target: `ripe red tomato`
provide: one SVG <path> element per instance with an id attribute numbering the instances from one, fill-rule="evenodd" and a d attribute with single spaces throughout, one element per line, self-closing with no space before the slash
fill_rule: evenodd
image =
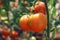
<path id="1" fill-rule="evenodd" d="M 36 13 L 40 12 L 41 13 L 46 14 L 46 8 L 44 2 L 39 1 L 37 2 L 36 3 L 34 7 L 34 9 Z"/>
<path id="2" fill-rule="evenodd" d="M 6 37 L 10 35 L 10 31 L 6 30 L 3 30 L 2 33 L 4 37 Z"/>
<path id="3" fill-rule="evenodd" d="M 29 24 L 30 22 L 29 26 L 32 30 L 32 31 L 36 32 L 40 32 L 46 28 L 47 24 L 47 20 L 46 15 L 42 14 L 44 13 L 39 13 L 37 14 L 32 15 L 30 16 L 30 20 Z"/>
<path id="4" fill-rule="evenodd" d="M 21 17 L 20 20 L 20 25 L 21 29 L 26 31 L 30 31 L 30 29 L 28 23 L 29 19 L 29 15 L 25 15 Z"/>
<path id="5" fill-rule="evenodd" d="M 18 32 L 14 31 L 12 31 L 12 37 L 14 38 L 18 37 Z"/>

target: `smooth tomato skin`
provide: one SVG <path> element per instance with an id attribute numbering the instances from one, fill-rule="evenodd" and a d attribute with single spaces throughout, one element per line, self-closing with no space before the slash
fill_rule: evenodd
<path id="1" fill-rule="evenodd" d="M 20 20 L 20 26 L 22 30 L 26 31 L 30 31 L 30 29 L 28 23 L 29 19 L 29 15 L 25 15 L 21 17 Z"/>
<path id="2" fill-rule="evenodd" d="M 34 9 L 36 13 L 40 12 L 41 13 L 46 14 L 46 8 L 44 2 L 42 2 L 38 1 L 34 7 Z"/>
<path id="3" fill-rule="evenodd" d="M 18 37 L 18 32 L 14 31 L 12 31 L 12 37 L 14 38 Z"/>
<path id="4" fill-rule="evenodd" d="M 4 37 L 6 37 L 10 35 L 10 31 L 5 30 L 4 29 L 2 33 Z"/>
<path id="5" fill-rule="evenodd" d="M 32 23 L 29 24 L 32 31 L 36 32 L 40 32 L 46 28 L 47 24 L 47 20 L 46 15 L 42 14 L 44 13 L 39 13 L 37 14 L 31 15 L 30 18 L 30 22 Z"/>

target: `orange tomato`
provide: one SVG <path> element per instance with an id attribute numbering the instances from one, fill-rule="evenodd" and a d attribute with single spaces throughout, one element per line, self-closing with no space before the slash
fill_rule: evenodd
<path id="1" fill-rule="evenodd" d="M 28 23 L 29 19 L 29 15 L 25 15 L 21 17 L 20 20 L 20 25 L 22 30 L 29 31 L 30 29 Z"/>
<path id="2" fill-rule="evenodd" d="M 46 8 L 44 2 L 39 1 L 37 2 L 36 3 L 34 7 L 34 9 L 36 13 L 40 12 L 41 13 L 46 14 Z"/>
<path id="3" fill-rule="evenodd" d="M 30 15 L 25 15 L 20 18 L 20 25 L 22 30 L 30 31 L 31 30 L 35 32 L 40 32 L 46 28 L 47 24 L 47 19 L 46 15 L 45 15 L 42 13 L 36 13 L 38 14 L 33 14 L 29 16 Z"/>
<path id="4" fill-rule="evenodd" d="M 40 32 L 46 28 L 47 24 L 47 20 L 46 15 L 42 14 L 44 13 L 39 13 L 37 14 L 32 15 L 30 16 L 30 20 L 29 24 L 30 22 L 29 26 L 32 30 L 32 31 L 36 32 Z"/>

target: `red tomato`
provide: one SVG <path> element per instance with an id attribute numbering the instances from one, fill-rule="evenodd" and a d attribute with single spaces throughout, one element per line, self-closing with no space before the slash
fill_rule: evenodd
<path id="1" fill-rule="evenodd" d="M 28 23 L 29 19 L 29 15 L 25 15 L 21 17 L 20 20 L 20 25 L 21 29 L 26 31 L 30 31 L 30 29 Z"/>
<path id="2" fill-rule="evenodd" d="M 2 33 L 4 37 L 6 37 L 10 35 L 10 31 L 6 30 L 2 30 L 4 31 Z"/>
<path id="3" fill-rule="evenodd" d="M 14 31 L 12 31 L 12 37 L 14 38 L 18 37 L 18 32 Z"/>
<path id="4" fill-rule="evenodd" d="M 38 13 L 39 12 L 45 14 L 46 12 L 46 8 L 44 2 L 38 1 L 34 7 L 35 12 Z"/>
<path id="5" fill-rule="evenodd" d="M 29 26 L 32 30 L 32 31 L 36 32 L 40 32 L 46 28 L 47 24 L 47 20 L 46 15 L 42 14 L 44 13 L 39 13 L 37 14 L 32 15 L 30 16 L 30 20 L 29 24 L 30 22 Z"/>

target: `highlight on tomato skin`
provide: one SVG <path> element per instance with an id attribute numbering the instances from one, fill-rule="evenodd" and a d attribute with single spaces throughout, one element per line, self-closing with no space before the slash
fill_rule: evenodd
<path id="1" fill-rule="evenodd" d="M 22 30 L 26 31 L 30 31 L 30 29 L 28 23 L 29 19 L 29 15 L 24 15 L 20 18 L 20 22 L 19 23 Z"/>
<path id="2" fill-rule="evenodd" d="M 46 28 L 47 24 L 47 20 L 46 15 L 42 14 L 44 13 L 39 13 L 37 14 L 31 15 L 30 18 L 31 22 L 29 26 L 30 26 L 31 30 L 35 32 L 40 32 Z"/>
<path id="3" fill-rule="evenodd" d="M 46 8 L 44 2 L 39 1 L 37 2 L 36 3 L 34 7 L 35 12 L 37 13 L 41 12 L 40 13 L 46 14 Z"/>

